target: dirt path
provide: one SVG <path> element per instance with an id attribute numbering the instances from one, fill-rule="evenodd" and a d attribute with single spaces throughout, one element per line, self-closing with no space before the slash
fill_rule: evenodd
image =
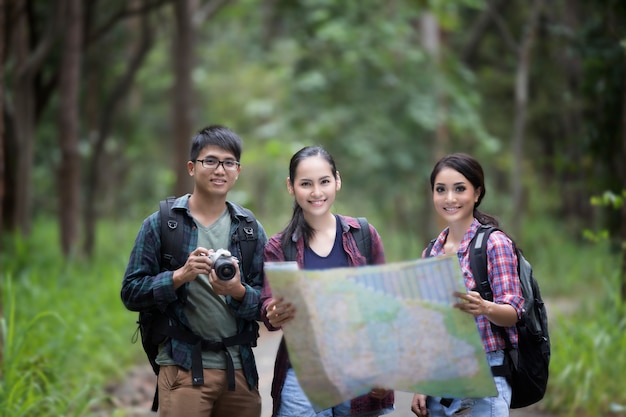
<path id="1" fill-rule="evenodd" d="M 107 391 L 111 396 L 114 410 L 126 412 L 125 417 L 155 417 L 159 415 L 150 411 L 155 387 L 156 379 L 150 367 L 147 363 L 131 370 L 127 378 L 122 384 L 110 386 Z M 281 336 L 281 332 L 267 332 L 262 325 L 260 338 L 255 352 L 260 378 L 259 388 L 261 393 L 263 406 L 262 417 L 271 417 L 271 401 L 270 390 L 275 354 Z M 396 391 L 396 410 L 386 416 L 393 417 L 415 417 L 409 408 L 413 394 Z M 521 410 L 512 410 L 509 417 L 555 417 L 531 408 L 526 408 Z M 110 416 L 112 409 L 97 416 L 106 417 Z"/>

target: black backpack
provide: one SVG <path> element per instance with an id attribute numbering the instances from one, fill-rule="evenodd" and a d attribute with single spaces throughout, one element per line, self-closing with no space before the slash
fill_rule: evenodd
<path id="1" fill-rule="evenodd" d="M 492 368 L 493 374 L 497 376 L 505 376 L 512 387 L 511 409 L 526 407 L 539 401 L 544 397 L 547 387 L 551 349 L 548 328 L 548 320 L 546 308 L 542 299 L 538 283 L 533 274 L 532 266 L 524 257 L 517 247 L 515 248 L 518 259 L 518 273 L 525 302 L 522 317 L 516 324 L 518 335 L 518 348 L 514 350 L 504 328 L 496 326 L 492 323 L 492 329 L 503 337 L 507 346 L 504 365 Z M 470 265 L 477 284 L 477 289 L 483 298 L 492 301 L 493 295 L 487 276 L 487 242 L 490 234 L 498 229 L 492 226 L 482 225 L 478 230 L 470 245 Z"/>
<path id="2" fill-rule="evenodd" d="M 192 377 L 194 386 L 204 384 L 201 356 L 202 350 L 222 351 L 229 346 L 244 344 L 255 346 L 258 335 L 257 331 L 244 332 L 218 342 L 204 340 L 179 323 L 172 311 L 163 312 L 156 308 L 139 312 L 138 322 L 138 330 L 141 335 L 142 345 L 155 374 L 159 374 L 160 367 L 156 361 L 159 345 L 169 338 L 180 340 L 194 345 L 192 353 Z M 183 253 L 183 227 L 184 217 L 181 211 L 171 210 L 176 197 L 170 197 L 160 202 L 161 250 L 161 271 L 178 269 L 186 260 L 187 255 Z M 251 272 L 251 266 L 258 238 L 258 227 L 256 219 L 250 210 L 240 207 L 247 215 L 239 224 L 237 235 L 233 238 L 239 243 L 242 257 L 240 261 L 242 280 Z M 151 411 L 158 411 L 158 387 L 157 385 Z M 234 379 L 229 379 L 229 389 L 234 390 Z M 136 342 L 136 335 L 132 342 Z M 174 322 L 178 325 L 170 325 Z"/>
<path id="3" fill-rule="evenodd" d="M 492 367 L 493 376 L 505 376 L 512 388 L 511 409 L 522 408 L 540 401 L 545 394 L 549 374 L 550 348 L 547 313 L 538 284 L 533 274 L 532 267 L 516 246 L 515 249 L 518 260 L 518 273 L 525 303 L 523 316 L 516 324 L 518 335 L 518 348 L 514 349 L 504 328 L 491 324 L 494 333 L 499 333 L 506 342 L 505 361 L 503 365 Z M 476 234 L 470 243 L 470 266 L 477 284 L 477 290 L 485 300 L 493 301 L 493 293 L 488 280 L 487 257 L 486 249 L 489 236 L 492 232 L 500 229 L 493 226 L 481 225 Z M 426 256 L 431 256 L 432 248 L 436 239 L 432 239 L 426 250 Z"/>
<path id="4" fill-rule="evenodd" d="M 359 251 L 367 260 L 367 264 L 371 264 L 372 260 L 371 251 L 371 239 L 369 225 L 367 219 L 363 217 L 359 217 L 357 220 L 361 226 L 360 229 L 352 228 L 350 230 L 354 237 Z M 283 244 L 281 245 L 285 259 L 285 261 L 294 261 L 296 256 L 296 249 L 295 244 L 290 238 L 287 245 Z"/>

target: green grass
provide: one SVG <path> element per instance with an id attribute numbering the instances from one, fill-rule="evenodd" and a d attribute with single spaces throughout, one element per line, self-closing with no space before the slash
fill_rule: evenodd
<path id="1" fill-rule="evenodd" d="M 593 280 L 587 281 L 596 290 L 591 292 L 583 292 L 576 309 L 567 318 L 557 314 L 556 324 L 551 327 L 552 354 L 549 387 L 544 403 L 545 409 L 558 411 L 564 416 L 626 416 L 626 394 L 623 383 L 623 376 L 626 369 L 626 356 L 623 351 L 626 347 L 626 304 L 619 297 L 619 281 L 618 270 L 599 267 Z"/>
<path id="2" fill-rule="evenodd" d="M 135 329 L 136 314 L 126 310 L 119 299 L 120 285 L 138 224 L 103 224 L 99 229 L 96 255 L 91 262 L 77 257 L 65 261 L 58 250 L 58 235 L 55 222 L 38 221 L 30 239 L 5 238 L 0 271 L 3 316 L 0 329 L 3 342 L 0 387 L 0 409 L 3 416 L 92 416 L 95 409 L 110 406 L 103 387 L 109 382 L 121 379 L 131 366 L 145 360 L 141 346 L 130 341 Z M 549 300 L 567 299 L 574 311 L 562 315 L 558 309 L 551 310 L 552 361 L 548 393 L 539 406 L 557 415 L 572 416 L 625 416 L 626 396 L 621 383 L 626 372 L 626 331 L 626 308 L 619 298 L 619 258 L 609 251 L 607 243 L 587 244 L 568 239 L 554 223 L 537 221 L 529 224 L 520 240 L 541 284 L 543 295 Z M 395 236 L 385 247 L 407 247 L 413 244 Z"/>
<path id="3" fill-rule="evenodd" d="M 78 259 L 64 261 L 58 250 L 58 240 L 54 225 L 42 222 L 35 225 L 33 237 L 27 240 L 16 238 L 4 243 L 7 250 L 2 256 L 2 273 L 1 278 L 3 315 L 2 324 L 3 356 L 0 386 L 0 408 L 5 416 L 88 416 L 93 408 L 106 403 L 103 386 L 112 379 L 119 376 L 143 354 L 140 345 L 131 345 L 130 340 L 135 328 L 136 314 L 126 311 L 120 300 L 119 292 L 126 261 L 132 244 L 134 231 L 122 239 L 117 239 L 113 234 L 118 231 L 112 227 L 100 230 L 102 246 L 92 263 Z"/>

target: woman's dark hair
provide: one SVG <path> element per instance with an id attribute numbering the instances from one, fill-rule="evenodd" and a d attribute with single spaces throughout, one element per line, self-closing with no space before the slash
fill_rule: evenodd
<path id="1" fill-rule="evenodd" d="M 190 161 L 195 162 L 198 157 L 201 150 L 210 145 L 213 145 L 230 152 L 234 155 L 236 160 L 240 161 L 242 150 L 242 139 L 233 131 L 223 126 L 217 125 L 212 125 L 199 130 L 193 137 L 190 152 Z"/>
<path id="2" fill-rule="evenodd" d="M 337 179 L 337 171 L 335 162 L 332 156 L 322 146 L 308 146 L 301 149 L 292 156 L 289 167 L 289 180 L 293 188 L 297 169 L 300 163 L 304 160 L 311 157 L 320 157 L 326 160 L 329 164 L 334 178 Z M 302 235 L 306 246 L 314 234 L 314 230 L 305 221 L 302 209 L 294 200 L 294 206 L 291 220 L 282 232 L 281 242 L 284 245 L 289 244 L 294 234 Z"/>
<path id="3" fill-rule="evenodd" d="M 470 155 L 462 153 L 453 153 L 445 156 L 438 161 L 435 165 L 430 176 L 431 189 L 434 193 L 435 178 L 442 169 L 446 168 L 450 168 L 460 173 L 473 185 L 475 189 L 480 190 L 480 194 L 477 202 L 475 203 L 473 213 L 475 218 L 482 224 L 499 227 L 499 223 L 496 218 L 478 210 L 478 208 L 486 192 L 483 169 L 478 161 Z"/>

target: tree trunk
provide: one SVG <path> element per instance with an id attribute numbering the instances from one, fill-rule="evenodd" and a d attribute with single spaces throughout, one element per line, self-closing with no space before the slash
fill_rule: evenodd
<path id="1" fill-rule="evenodd" d="M 0 238 L 3 234 L 3 221 L 4 217 L 3 208 L 5 200 L 5 156 L 4 151 L 5 147 L 4 110 L 4 87 L 5 37 L 0 35 Z M 0 0 L 0 28 L 5 28 L 5 0 Z M 0 288 L 0 319 L 2 319 L 2 292 Z M 0 370 L 2 367 L 2 358 L 1 354 L 2 350 L 2 341 L 0 335 Z M 2 252 L 2 239 L 0 239 L 0 252 Z"/>
<path id="2" fill-rule="evenodd" d="M 190 192 L 192 183 L 187 171 L 186 164 L 189 159 L 190 140 L 193 132 L 193 92 L 191 74 L 194 62 L 195 31 L 192 19 L 195 2 L 188 0 L 179 0 L 174 3 L 176 22 L 176 33 L 173 44 L 174 67 L 175 81 L 173 91 L 173 120 L 174 156 L 173 165 L 176 181 L 173 193 L 177 196 Z"/>
<path id="3" fill-rule="evenodd" d="M 11 148 L 11 159 L 7 162 L 5 174 L 6 181 L 5 212 L 6 225 L 12 230 L 19 229 L 22 234 L 26 235 L 30 234 L 32 219 L 32 172 L 35 130 L 37 113 L 37 103 L 43 101 L 36 97 L 35 80 L 44 61 L 48 56 L 54 44 L 63 17 L 61 11 L 62 1 L 54 3 L 46 30 L 39 39 L 31 39 L 29 29 L 29 2 L 25 0 L 17 0 L 11 4 L 13 16 L 11 20 L 13 51 L 15 58 L 15 78 L 11 106 L 6 112 L 10 117 L 5 132 L 13 137 L 5 137 L 6 145 Z"/>
<path id="4" fill-rule="evenodd" d="M 4 64 L 5 40 L 4 36 L 0 36 L 0 252 L 3 251 L 2 243 L 3 229 L 3 210 L 5 194 L 5 165 L 4 146 L 5 142 L 4 117 Z M 0 369 L 4 369 L 3 354 L 5 347 L 4 332 L 0 332 Z M 0 0 L 0 28 L 5 28 L 5 0 Z M 4 297 L 2 286 L 0 286 L 0 321 L 4 321 L 4 307 L 3 303 Z"/>
<path id="5" fill-rule="evenodd" d="M 61 245 L 64 254 L 68 256 L 75 246 L 78 236 L 80 196 L 80 164 L 79 141 L 79 89 L 81 73 L 80 69 L 82 54 L 82 5 L 81 0 L 66 0 L 65 7 L 66 22 L 63 29 L 61 65 L 59 91 L 59 134 L 61 153 L 61 165 L 59 171 L 58 185 L 59 189 L 59 214 Z"/>
<path id="6" fill-rule="evenodd" d="M 522 164 L 524 159 L 523 150 L 526 122 L 528 99 L 529 70 L 530 66 L 532 48 L 535 36 L 542 4 L 542 0 L 535 0 L 533 3 L 531 13 L 527 23 L 526 32 L 519 47 L 518 54 L 515 88 L 515 115 L 513 136 L 512 143 L 512 204 L 513 208 L 511 234 L 519 236 L 521 228 L 521 214 L 523 210 L 523 168 Z"/>
<path id="7" fill-rule="evenodd" d="M 10 196 L 13 204 L 7 208 L 12 211 L 8 214 L 10 223 L 9 228 L 18 230 L 25 235 L 29 235 L 31 228 L 31 206 L 33 150 L 35 115 L 35 105 L 34 100 L 35 90 L 33 84 L 35 69 L 28 65 L 30 38 L 28 28 L 27 16 L 25 10 L 25 0 L 17 3 L 18 11 L 15 25 L 14 42 L 14 49 L 18 71 L 15 83 L 14 106 L 14 126 L 16 151 L 15 176 L 14 188 Z"/>
<path id="8" fill-rule="evenodd" d="M 623 303 L 626 299 L 626 168 L 623 163 L 621 166 L 622 192 L 621 222 L 620 235 L 620 248 L 622 256 L 620 280 L 621 284 L 621 299 Z M 626 91 L 623 92 L 622 99 L 622 124 L 621 128 L 622 142 L 622 155 L 626 157 Z M 626 62 L 623 62 L 624 80 L 626 83 Z"/>
<path id="9" fill-rule="evenodd" d="M 114 117 L 119 106 L 130 90 L 136 74 L 140 68 L 153 44 L 152 30 L 149 24 L 149 9 L 140 15 L 141 38 L 128 60 L 128 64 L 125 72 L 115 85 L 102 107 L 102 111 L 90 162 L 88 166 L 84 216 L 85 238 L 85 253 L 90 257 L 93 253 L 95 242 L 96 226 L 98 215 L 96 208 L 96 202 L 101 186 L 100 180 L 103 163 L 105 145 L 111 131 Z M 140 1 L 143 6 L 145 1 Z"/>
<path id="10" fill-rule="evenodd" d="M 423 47 L 431 56 L 432 61 L 437 68 L 438 72 L 445 73 L 441 58 L 441 46 L 442 40 L 440 27 L 436 16 L 429 12 L 425 12 L 420 19 L 420 30 Z M 437 91 L 438 112 L 442 121 L 438 124 L 436 130 L 433 151 L 433 164 L 442 157 L 449 151 L 449 130 L 446 115 L 448 111 L 447 98 L 442 91 Z M 446 226 L 442 218 L 436 215 L 432 210 L 428 210 L 429 215 L 422 218 L 424 219 L 418 227 L 422 230 L 428 230 L 436 234 Z M 436 230 L 431 230 L 433 224 L 437 224 Z"/>

